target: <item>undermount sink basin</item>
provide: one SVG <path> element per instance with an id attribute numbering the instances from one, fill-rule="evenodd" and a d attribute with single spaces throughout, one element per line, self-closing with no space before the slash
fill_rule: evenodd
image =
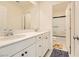
<path id="1" fill-rule="evenodd" d="M 0 40 L 12 39 L 16 39 L 25 37 L 25 35 L 13 35 L 11 36 L 0 36 Z"/>

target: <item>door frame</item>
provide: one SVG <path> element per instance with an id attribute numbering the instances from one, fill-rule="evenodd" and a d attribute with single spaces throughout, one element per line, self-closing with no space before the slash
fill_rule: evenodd
<path id="1" fill-rule="evenodd" d="M 75 34 L 75 2 L 73 0 L 71 3 L 71 55 L 70 56 L 74 57 L 75 55 L 75 42 L 73 38 L 73 37 Z"/>
<path id="2" fill-rule="evenodd" d="M 73 37 L 75 34 L 75 2 L 73 1 L 71 2 L 69 2 L 68 7 L 69 5 L 70 15 L 70 20 L 69 21 L 70 25 L 66 25 L 66 26 L 70 26 L 69 31 L 70 29 L 70 35 L 69 36 L 71 37 L 67 38 L 66 37 L 66 47 L 68 50 L 69 52 L 70 50 L 70 56 L 75 56 L 75 42 L 73 38 Z M 69 43 L 67 43 L 67 42 L 69 38 Z M 67 37 L 68 33 L 66 36 Z M 69 44 L 69 45 L 68 46 L 68 44 Z"/>
<path id="3" fill-rule="evenodd" d="M 71 53 L 71 3 L 70 1 L 67 5 L 66 10 L 66 48 L 70 55 Z"/>

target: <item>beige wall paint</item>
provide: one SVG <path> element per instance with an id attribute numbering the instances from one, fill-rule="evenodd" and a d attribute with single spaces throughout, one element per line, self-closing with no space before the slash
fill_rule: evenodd
<path id="1" fill-rule="evenodd" d="M 31 28 L 35 30 L 39 30 L 39 25 L 40 21 L 39 23 L 40 17 L 40 13 L 39 15 L 40 9 L 39 4 L 37 5 L 35 5 L 31 8 L 33 8 L 31 12 L 32 14 L 32 19 Z"/>
<path id="2" fill-rule="evenodd" d="M 62 3 L 54 5 L 53 8 L 53 16 L 60 16 L 65 15 L 65 13 L 68 2 L 62 2 Z"/>
<path id="3" fill-rule="evenodd" d="M 50 2 L 42 2 L 44 3 L 40 3 L 40 30 L 43 31 L 47 30 L 51 30 L 52 20 L 52 8 Z"/>

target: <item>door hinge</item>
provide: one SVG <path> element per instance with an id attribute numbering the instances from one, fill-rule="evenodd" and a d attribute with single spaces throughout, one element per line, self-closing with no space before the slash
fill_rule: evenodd
<path id="1" fill-rule="evenodd" d="M 70 46 L 70 55 L 71 53 L 71 44 Z"/>
<path id="2" fill-rule="evenodd" d="M 78 38 L 77 36 L 73 36 L 73 38 L 74 40 Z"/>

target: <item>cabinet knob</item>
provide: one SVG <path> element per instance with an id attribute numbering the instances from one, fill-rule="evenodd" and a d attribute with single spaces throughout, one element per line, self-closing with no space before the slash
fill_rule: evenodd
<path id="1" fill-rule="evenodd" d="M 38 38 L 41 39 L 41 37 Z"/>
<path id="2" fill-rule="evenodd" d="M 41 47 L 41 45 L 38 46 Z"/>
<path id="3" fill-rule="evenodd" d="M 21 55 L 22 56 L 24 56 L 23 52 Z"/>
<path id="4" fill-rule="evenodd" d="M 27 54 L 27 51 L 25 51 L 25 54 Z"/>

